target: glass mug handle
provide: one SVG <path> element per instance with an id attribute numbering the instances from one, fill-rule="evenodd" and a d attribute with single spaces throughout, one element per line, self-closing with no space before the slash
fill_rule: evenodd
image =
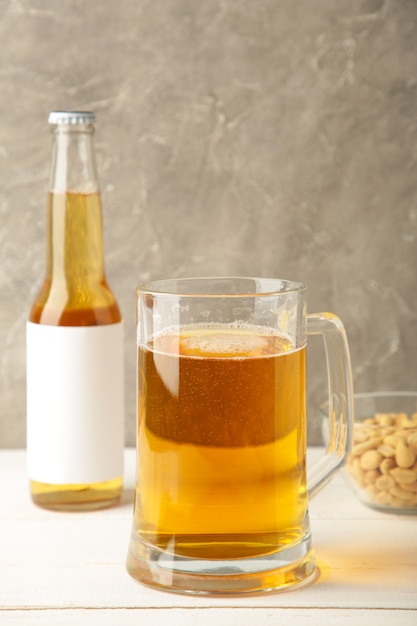
<path id="1" fill-rule="evenodd" d="M 337 316 L 327 312 L 307 315 L 307 335 L 322 335 L 324 343 L 326 355 L 328 379 L 329 442 L 325 453 L 308 471 L 308 496 L 312 497 L 337 473 L 344 463 L 352 444 L 353 416 L 353 387 L 349 348 L 345 330 L 342 322 Z"/>

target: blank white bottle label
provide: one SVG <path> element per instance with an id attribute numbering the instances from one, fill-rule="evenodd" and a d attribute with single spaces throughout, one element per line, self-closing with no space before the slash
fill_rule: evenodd
<path id="1" fill-rule="evenodd" d="M 54 484 L 88 484 L 107 481 L 123 475 L 124 420 L 123 331 L 123 322 L 109 325 L 81 327 L 56 327 L 27 322 L 27 461 L 29 478 L 40 482 Z"/>

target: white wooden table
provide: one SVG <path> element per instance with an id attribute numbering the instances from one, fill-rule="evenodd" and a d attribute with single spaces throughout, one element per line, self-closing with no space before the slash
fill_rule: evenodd
<path id="1" fill-rule="evenodd" d="M 287 624 L 330 625 L 380 624 L 406 626 L 417 626 L 417 517 L 391 515 L 372 511 L 356 500 L 339 476 L 311 501 L 310 511 L 313 540 L 321 572 L 320 578 L 310 586 L 289 592 L 232 598 L 218 598 L 183 596 L 145 588 L 126 574 L 125 565 L 132 515 L 135 456 L 134 450 L 125 450 L 125 491 L 120 506 L 90 513 L 63 513 L 44 510 L 33 505 L 28 494 L 24 451 L 4 450 L 0 452 L 0 625 L 65 625 L 126 626 L 141 624 L 152 626 L 157 624 L 233 626 L 251 624 L 258 626 Z M 310 455 L 315 456 L 318 449 L 311 449 Z"/>

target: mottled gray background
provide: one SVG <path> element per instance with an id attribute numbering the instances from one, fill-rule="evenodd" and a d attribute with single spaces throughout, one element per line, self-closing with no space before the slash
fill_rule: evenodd
<path id="1" fill-rule="evenodd" d="M 135 394 L 134 286 L 147 279 L 168 276 L 226 274 L 276 276 L 304 281 L 309 287 L 309 310 L 329 310 L 341 315 L 348 330 L 356 390 L 417 388 L 417 0 L 97 0 L 0 0 L 0 447 L 25 445 L 25 320 L 44 272 L 46 199 L 51 144 L 46 120 L 49 110 L 67 108 L 92 109 L 98 113 L 97 150 L 103 201 L 107 274 L 126 318 L 126 443 L 134 444 Z M 310 441 L 318 441 L 316 406 L 326 393 L 321 346 L 313 340 L 309 352 Z"/>

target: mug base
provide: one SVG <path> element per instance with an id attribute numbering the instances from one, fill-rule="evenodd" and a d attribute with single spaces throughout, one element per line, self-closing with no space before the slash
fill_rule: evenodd
<path id="1" fill-rule="evenodd" d="M 217 560 L 213 559 L 201 559 L 178 556 L 146 543 L 133 533 L 130 543 L 126 566 L 128 573 L 139 582 L 147 586 L 172 592 L 199 595 L 237 595 L 291 590 L 315 582 L 318 572 L 310 535 L 297 544 L 264 556 L 240 559 Z"/>

